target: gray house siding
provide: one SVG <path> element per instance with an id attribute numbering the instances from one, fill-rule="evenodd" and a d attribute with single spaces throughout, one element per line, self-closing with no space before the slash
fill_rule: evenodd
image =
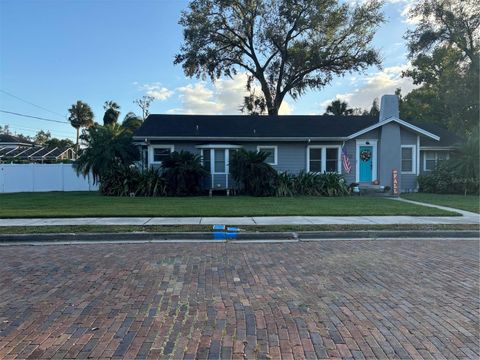
<path id="1" fill-rule="evenodd" d="M 342 172 L 344 177 L 347 184 L 350 184 L 356 182 L 356 164 L 357 160 L 356 151 L 356 141 L 354 140 L 350 140 L 345 143 L 345 150 L 350 162 L 351 168 L 351 172 L 349 173 L 345 173 L 343 167 L 343 162 L 342 165 Z"/>
<path id="2" fill-rule="evenodd" d="M 381 185 L 392 187 L 392 172 L 395 168 L 399 174 L 399 191 L 404 192 L 417 190 L 417 164 L 414 165 L 415 174 L 401 174 L 401 145 L 412 145 L 417 146 L 417 134 L 405 129 L 396 123 L 389 123 L 380 128 L 361 135 L 354 139 L 345 142 L 345 149 L 351 165 L 351 173 L 345 173 L 341 161 L 341 171 L 348 185 L 357 181 L 357 153 L 356 149 L 358 140 L 377 140 L 377 179 Z M 258 146 L 277 146 L 277 164 L 272 166 L 279 172 L 285 171 L 296 174 L 307 169 L 307 150 L 309 146 L 342 146 L 343 143 L 338 141 L 326 142 L 274 142 L 270 141 L 260 142 L 235 142 L 231 141 L 217 142 L 207 142 L 185 141 L 176 142 L 170 141 L 151 141 L 151 145 L 173 145 L 175 151 L 188 151 L 200 155 L 202 151 L 196 146 L 207 144 L 224 144 L 239 145 L 249 151 L 256 151 Z M 212 185 L 212 177 L 207 178 L 204 186 L 218 188 L 227 188 L 227 175 L 214 173 Z M 420 172 L 423 172 L 424 151 L 421 151 L 418 159 Z M 228 188 L 234 186 L 234 182 L 229 174 L 228 179 Z M 159 164 L 150 165 L 159 168 Z M 415 148 L 415 156 L 418 153 Z"/>
<path id="3" fill-rule="evenodd" d="M 400 126 L 396 123 L 391 122 L 385 125 L 381 128 L 381 143 L 378 152 L 378 157 L 379 167 L 378 172 L 380 184 L 384 186 L 389 186 L 393 188 L 393 179 L 392 174 L 393 170 L 397 170 L 400 174 L 401 155 L 399 150 L 401 145 L 400 130 Z M 401 189 L 401 176 L 399 176 L 399 189 Z"/>
<path id="4" fill-rule="evenodd" d="M 302 171 L 307 171 L 307 152 L 308 146 L 341 146 L 342 142 L 334 142 L 254 142 L 256 143 L 248 142 L 210 142 L 207 144 L 222 144 L 241 145 L 246 151 L 257 151 L 257 146 L 277 146 L 277 165 L 271 165 L 274 169 L 280 172 L 286 171 L 287 172 L 297 174 Z M 152 141 L 150 145 L 173 145 L 175 151 L 188 151 L 192 153 L 200 155 L 202 151 L 196 147 L 207 143 L 199 142 L 185 141 L 181 142 L 163 141 Z M 347 153 L 351 163 L 352 169 L 350 174 L 343 174 L 348 184 L 355 182 L 356 172 L 355 174 L 356 157 L 355 148 L 356 144 L 354 139 L 346 143 Z M 214 174 L 213 179 L 213 185 L 211 176 L 205 180 L 205 187 L 223 188 L 227 187 L 226 175 L 222 174 Z M 232 187 L 234 182 L 230 175 L 228 181 L 228 187 Z M 159 168 L 161 164 L 148 164 L 155 168 Z M 344 173 L 343 164 L 341 164 L 341 172 Z M 376 135 L 376 133 L 369 136 Z"/>
<path id="5" fill-rule="evenodd" d="M 416 191 L 418 186 L 417 183 L 417 161 L 420 161 L 420 159 L 417 159 L 417 134 L 414 133 L 402 127 L 400 133 L 401 141 L 401 145 L 415 145 L 415 152 L 414 157 L 416 160 L 413 164 L 415 174 L 401 174 L 401 186 L 400 188 L 401 192 L 411 192 Z"/>

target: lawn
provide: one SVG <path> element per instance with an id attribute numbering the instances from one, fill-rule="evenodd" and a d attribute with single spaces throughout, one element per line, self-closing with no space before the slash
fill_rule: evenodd
<path id="1" fill-rule="evenodd" d="M 479 196 L 475 195 L 466 195 L 468 196 L 461 195 L 439 194 L 417 193 L 407 194 L 401 196 L 404 198 L 410 200 L 444 206 L 460 209 L 473 212 L 480 213 L 480 201 Z"/>
<path id="2" fill-rule="evenodd" d="M 335 216 L 390 215 L 444 216 L 457 214 L 438 209 L 404 203 L 383 198 L 363 197 L 351 197 L 329 198 L 322 197 L 260 198 L 243 196 L 192 197 L 131 198 L 127 197 L 106 197 L 94 192 L 53 192 L 49 193 L 26 193 L 0 194 L 0 218 L 27 217 L 75 217 L 114 216 L 122 217 L 129 216 L 231 216 L 286 216 L 290 215 Z"/>

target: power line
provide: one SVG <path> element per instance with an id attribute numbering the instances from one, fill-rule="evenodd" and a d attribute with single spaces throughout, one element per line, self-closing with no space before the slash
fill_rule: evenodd
<path id="1" fill-rule="evenodd" d="M 62 121 L 51 119 L 45 118 L 29 115 L 13 112 L 4 110 L 0 110 L 0 112 L 23 117 L 32 118 L 40 120 L 53 122 L 57 123 L 68 124 L 70 125 L 70 123 L 66 121 Z"/>
<path id="2" fill-rule="evenodd" d="M 10 96 L 26 103 L 33 106 L 43 110 L 51 113 L 57 115 L 61 116 L 62 118 L 65 116 L 57 112 L 50 110 L 46 108 L 33 103 L 15 95 L 4 90 L 0 89 L 0 93 L 1 92 Z"/>

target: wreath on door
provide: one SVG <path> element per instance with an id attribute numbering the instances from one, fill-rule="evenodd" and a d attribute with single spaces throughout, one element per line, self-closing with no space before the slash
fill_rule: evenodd
<path id="1" fill-rule="evenodd" d="M 362 150 L 364 151 L 361 151 L 360 155 L 360 159 L 365 162 L 370 160 L 371 158 L 371 151 L 367 150 Z"/>

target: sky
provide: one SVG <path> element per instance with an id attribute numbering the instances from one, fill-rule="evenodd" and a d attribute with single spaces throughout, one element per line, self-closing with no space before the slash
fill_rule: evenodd
<path id="1" fill-rule="evenodd" d="M 178 22 L 182 10 L 186 9 L 189 0 L 0 0 L 0 110 L 41 117 L 52 121 L 28 118 L 0 112 L 0 126 L 9 125 L 11 131 L 32 136 L 39 130 L 49 130 L 54 137 L 75 139 L 75 131 L 68 123 L 68 108 L 79 99 L 92 106 L 96 121 L 102 122 L 104 101 L 113 100 L 121 106 L 120 120 L 130 111 L 141 114 L 140 108 L 132 102 L 144 95 L 154 96 L 155 100 L 151 107 L 150 113 L 229 114 L 238 114 L 245 91 L 245 74 L 218 80 L 214 83 L 186 77 L 180 65 L 174 65 L 173 60 L 182 43 L 182 29 Z M 280 114 L 323 114 L 328 103 L 337 98 L 347 101 L 351 107 L 369 108 L 374 98 L 401 88 L 403 93 L 408 93 L 414 87 L 410 79 L 401 77 L 401 72 L 409 66 L 404 34 L 413 23 L 406 14 L 413 0 L 386 0 L 383 9 L 387 22 L 380 27 L 373 41 L 383 60 L 381 68 L 373 67 L 362 73 L 349 74 L 335 79 L 327 86 L 317 91 L 309 91 L 298 100 L 287 98 L 280 110 Z M 353 3 L 360 0 L 346 0 Z"/>

